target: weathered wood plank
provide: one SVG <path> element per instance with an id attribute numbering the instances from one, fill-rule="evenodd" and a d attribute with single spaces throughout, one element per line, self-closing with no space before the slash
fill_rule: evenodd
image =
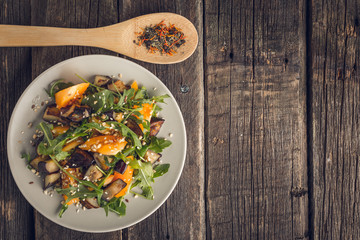
<path id="1" fill-rule="evenodd" d="M 127 0 L 122 2 L 119 15 L 120 21 L 141 15 L 161 11 L 178 13 L 188 18 L 197 28 L 199 35 L 199 46 L 194 55 L 184 62 L 173 65 L 156 65 L 144 63 L 138 61 L 136 62 L 145 67 L 151 71 L 161 79 L 174 95 L 182 111 L 186 125 L 188 142 L 187 157 L 183 173 L 177 186 L 172 194 L 162 207 L 148 218 L 140 223 L 128 229 L 128 239 L 205 239 L 205 231 L 204 194 L 203 186 L 204 176 L 204 159 L 203 134 L 204 128 L 203 123 L 204 119 L 203 100 L 204 92 L 203 88 L 202 49 L 202 1 L 198 0 L 174 1 L 155 1 Z M 180 89 L 183 85 L 188 86 L 190 90 L 186 93 L 181 93 Z"/>
<path id="2" fill-rule="evenodd" d="M 311 109 L 311 119 L 312 123 L 311 136 L 312 152 L 311 156 L 313 181 L 313 214 L 312 225 L 314 226 L 312 234 L 315 239 L 360 239 L 359 223 L 360 219 L 358 202 L 360 197 L 359 182 L 360 131 L 359 126 L 360 101 L 359 64 L 360 26 L 359 22 L 360 16 L 360 1 L 351 0 L 349 1 L 312 1 L 312 35 L 311 44 L 312 48 Z"/>
<path id="3" fill-rule="evenodd" d="M 306 238 L 308 230 L 308 216 L 306 134 L 305 97 L 304 48 L 305 43 L 304 24 L 304 1 L 232 1 L 205 1 L 205 31 L 205 69 L 206 169 L 207 238 L 212 239 L 283 239 Z"/>
<path id="4" fill-rule="evenodd" d="M 31 50 L 28 48 L 0 48 L 0 87 L 1 91 L 0 98 L 0 105 L 2 109 L 2 113 L 0 116 L 0 181 L 0 239 L 28 239 L 32 237 L 34 231 L 33 218 L 33 212 L 32 208 L 21 194 L 14 181 L 11 175 L 7 157 L 7 130 L 11 114 L 16 103 L 21 94 L 31 81 L 31 67 L 30 63 L 31 57 Z M 30 5 L 28 1 L 0 1 L 0 24 L 13 24 L 26 25 L 30 24 L 30 14 L 27 10 Z"/>
<path id="5" fill-rule="evenodd" d="M 61 0 L 57 1 L 53 0 L 32 0 L 31 5 L 32 25 L 41 25 L 61 27 L 70 27 L 85 28 L 98 27 L 113 24 L 118 22 L 118 10 L 117 1 L 108 0 L 106 1 L 66 1 Z M 106 54 L 117 55 L 114 53 L 100 49 L 84 47 L 53 47 L 49 48 L 33 48 L 32 53 L 32 75 L 33 79 L 49 67 L 61 61 L 75 56 L 87 54 Z M 103 234 L 93 234 L 74 231 L 60 226 L 50 221 L 39 213 L 35 211 L 35 238 L 40 239 L 122 239 L 122 231 Z"/>

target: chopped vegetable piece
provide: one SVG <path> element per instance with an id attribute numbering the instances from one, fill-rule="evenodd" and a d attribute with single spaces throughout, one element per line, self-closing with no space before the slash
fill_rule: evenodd
<path id="1" fill-rule="evenodd" d="M 55 93 L 55 99 L 57 106 L 58 109 L 65 107 L 71 103 L 78 99 L 84 94 L 87 89 L 89 85 L 89 83 L 82 83 L 67 88 Z"/>
<path id="2" fill-rule="evenodd" d="M 87 209 L 98 208 L 100 207 L 98 203 L 98 201 L 96 197 L 92 197 L 94 198 L 86 198 L 85 200 L 81 201 L 81 204 L 87 208 Z"/>
<path id="3" fill-rule="evenodd" d="M 58 173 L 52 173 L 45 176 L 44 185 L 44 190 L 55 185 L 55 184 L 59 182 L 60 178 L 60 173 L 56 172 Z"/>
<path id="4" fill-rule="evenodd" d="M 121 174 L 116 171 L 114 172 L 114 176 L 113 181 L 117 180 L 115 179 L 120 179 L 124 181 L 127 185 L 127 186 L 114 196 L 118 198 L 125 195 L 127 192 L 129 187 L 132 180 L 133 174 L 133 169 L 129 166 L 128 165 L 124 173 L 122 174 Z"/>
<path id="5" fill-rule="evenodd" d="M 91 165 L 88 169 L 85 174 L 84 179 L 85 180 L 89 181 L 94 182 L 102 177 L 103 175 L 96 166 L 97 165 Z"/>
<path id="6" fill-rule="evenodd" d="M 58 171 L 59 169 L 58 165 L 51 159 L 52 160 L 42 161 L 38 163 L 38 168 L 39 172 L 45 173 L 48 174 L 53 173 Z"/>
<path id="7" fill-rule="evenodd" d="M 124 92 L 125 89 L 129 89 L 128 88 L 121 80 L 118 80 L 114 82 L 109 84 L 107 87 L 108 87 L 108 89 L 114 92 L 120 92 L 120 93 Z"/>
<path id="8" fill-rule="evenodd" d="M 30 164 L 34 169 L 38 171 L 39 170 L 38 168 L 38 164 L 43 161 L 47 160 L 49 158 L 47 158 L 43 156 L 37 156 L 37 157 L 33 159 L 30 163 Z"/>
<path id="9" fill-rule="evenodd" d="M 160 118 L 154 117 L 152 119 L 151 117 L 150 126 L 150 136 L 156 136 L 160 130 L 165 120 Z"/>
<path id="10" fill-rule="evenodd" d="M 136 92 L 138 89 L 138 85 L 136 81 L 135 81 L 131 84 L 131 88 L 133 88 Z"/>
<path id="11" fill-rule="evenodd" d="M 88 139 L 85 143 L 79 146 L 81 149 L 99 153 L 106 155 L 114 155 L 123 150 L 127 143 L 123 137 L 119 137 L 111 135 L 102 135 L 104 136 L 99 136 Z"/>
<path id="12" fill-rule="evenodd" d="M 80 149 L 76 149 L 74 153 L 71 156 L 67 163 L 71 168 L 84 167 L 88 167 L 93 163 L 94 159 L 92 155 L 86 151 L 84 151 Z"/>
<path id="13" fill-rule="evenodd" d="M 119 179 L 117 179 L 104 189 L 104 194 L 103 192 L 102 199 L 104 199 L 106 201 L 110 201 L 113 197 L 121 192 L 127 185 L 123 180 Z"/>
<path id="14" fill-rule="evenodd" d="M 75 148 L 79 145 L 84 143 L 84 140 L 82 138 L 78 138 L 66 144 L 62 149 L 62 151 L 67 152 L 68 152 Z"/>
<path id="15" fill-rule="evenodd" d="M 102 86 L 107 84 L 111 79 L 110 77 L 106 76 L 97 75 L 95 76 L 94 85 L 98 86 Z"/>
<path id="16" fill-rule="evenodd" d="M 44 113 L 43 118 L 45 121 L 52 122 L 57 122 L 66 123 L 66 120 L 62 118 L 60 114 L 60 110 L 57 108 L 55 104 L 53 105 L 49 105 L 46 109 Z"/>
<path id="17" fill-rule="evenodd" d="M 51 131 L 53 135 L 53 137 L 56 137 L 64 133 L 68 130 L 69 130 L 70 127 L 68 126 L 57 126 L 55 127 L 54 127 Z"/>

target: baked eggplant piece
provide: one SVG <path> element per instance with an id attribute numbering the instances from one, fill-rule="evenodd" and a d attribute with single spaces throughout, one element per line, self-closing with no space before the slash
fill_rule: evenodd
<path id="1" fill-rule="evenodd" d="M 50 122 L 57 122 L 66 123 L 66 120 L 62 118 L 60 114 L 60 110 L 56 107 L 56 104 L 52 104 L 48 106 L 45 111 L 43 117 L 44 120 Z"/>
<path id="2" fill-rule="evenodd" d="M 70 105 L 69 105 L 60 109 L 60 115 L 63 117 L 69 117 L 71 113 L 72 114 L 74 112 L 76 105 L 74 104 Z"/>
<path id="3" fill-rule="evenodd" d="M 121 160 L 117 162 L 114 168 L 114 170 L 121 174 L 125 174 L 123 173 L 125 172 L 127 168 L 127 164 L 123 161 Z"/>
<path id="4" fill-rule="evenodd" d="M 125 83 L 120 80 L 118 80 L 114 82 L 107 85 L 107 88 L 112 91 L 117 92 L 123 93 L 125 89 L 129 89 L 129 87 L 124 84 Z"/>
<path id="5" fill-rule="evenodd" d="M 58 172 L 54 173 L 52 173 L 45 176 L 44 183 L 44 190 L 55 185 L 56 184 L 60 182 L 60 173 Z"/>
<path id="6" fill-rule="evenodd" d="M 42 173 L 49 174 L 53 173 L 58 171 L 59 169 L 58 165 L 51 159 L 52 160 L 43 161 L 39 162 L 38 165 L 38 171 Z"/>
<path id="7" fill-rule="evenodd" d="M 108 201 L 109 201 L 124 188 L 125 188 L 127 184 L 122 180 L 120 179 L 118 179 L 113 182 L 107 187 L 104 190 L 102 197 L 103 200 Z"/>
<path id="8" fill-rule="evenodd" d="M 38 164 L 43 161 L 45 161 L 49 158 L 44 157 L 40 155 L 41 156 L 38 156 L 31 161 L 30 162 L 29 164 L 36 170 L 39 171 Z"/>
<path id="9" fill-rule="evenodd" d="M 150 123 L 150 134 L 148 135 L 152 136 L 156 136 L 160 130 L 165 120 L 161 118 L 153 117 L 152 116 Z"/>
<path id="10" fill-rule="evenodd" d="M 84 178 L 82 179 L 89 181 L 94 182 L 102 177 L 103 175 L 100 171 L 96 166 L 97 165 L 91 165 L 86 172 Z"/>
<path id="11" fill-rule="evenodd" d="M 80 106 L 75 106 L 74 110 L 68 117 L 68 119 L 75 122 L 79 122 L 86 118 L 90 117 L 91 113 L 91 107 L 84 105 Z"/>
<path id="12" fill-rule="evenodd" d="M 103 170 L 106 171 L 110 168 L 107 164 L 106 166 L 106 159 L 104 158 L 107 158 L 107 160 L 110 164 L 112 162 L 113 158 L 106 156 L 103 155 L 98 153 L 94 153 L 93 156 L 97 165 Z"/>
<path id="13" fill-rule="evenodd" d="M 139 125 L 134 121 L 136 120 L 131 119 L 127 119 L 127 121 L 126 126 L 132 130 L 138 137 L 143 136 L 143 132 Z"/>
<path id="14" fill-rule="evenodd" d="M 144 157 L 145 160 L 152 163 L 152 164 L 158 160 L 159 160 L 162 155 L 159 153 L 157 153 L 149 149 L 148 149 L 145 154 Z"/>
<path id="15" fill-rule="evenodd" d="M 103 86 L 107 84 L 108 84 L 111 79 L 109 76 L 96 75 L 94 81 L 94 85 L 99 86 Z"/>
<path id="16" fill-rule="evenodd" d="M 85 167 L 87 168 L 88 167 L 94 162 L 94 159 L 92 155 L 86 151 L 80 149 L 76 149 L 67 162 L 67 165 L 72 168 Z"/>
<path id="17" fill-rule="evenodd" d="M 107 119 L 110 120 L 112 121 L 115 120 L 118 114 L 119 113 L 117 113 L 114 111 L 109 111 L 102 113 L 109 118 Z"/>
<path id="18" fill-rule="evenodd" d="M 101 207 L 99 205 L 96 197 L 92 197 L 94 198 L 87 198 L 83 200 L 80 201 L 82 205 L 86 207 L 88 209 L 97 208 Z"/>

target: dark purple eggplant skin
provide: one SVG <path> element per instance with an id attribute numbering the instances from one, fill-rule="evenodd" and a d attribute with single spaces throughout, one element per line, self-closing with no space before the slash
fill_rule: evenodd
<path id="1" fill-rule="evenodd" d="M 40 173 L 49 174 L 56 172 L 60 169 L 59 168 L 53 161 L 54 160 L 45 160 L 47 161 L 42 161 L 38 163 L 38 170 Z"/>
<path id="2" fill-rule="evenodd" d="M 45 176 L 44 182 L 44 186 L 43 188 L 44 190 L 55 185 L 60 182 L 60 173 L 58 172 L 54 172 L 56 173 L 52 173 Z"/>
<path id="3" fill-rule="evenodd" d="M 161 118 L 153 117 L 152 116 L 150 123 L 150 134 L 148 135 L 152 136 L 156 136 L 160 130 L 165 120 Z"/>
<path id="4" fill-rule="evenodd" d="M 135 133 L 138 137 L 143 136 L 143 132 L 138 124 L 132 119 L 128 119 L 126 125 L 129 128 Z"/>
<path id="5" fill-rule="evenodd" d="M 71 121 L 78 122 L 82 121 L 82 120 L 91 116 L 91 107 L 84 105 L 80 106 L 76 106 L 74 110 L 68 117 Z"/>
<path id="6" fill-rule="evenodd" d="M 114 111 L 109 111 L 102 113 L 108 117 L 108 121 L 109 120 L 113 121 L 114 119 Z"/>
<path id="7" fill-rule="evenodd" d="M 89 167 L 94 161 L 94 159 L 92 155 L 86 151 L 80 149 L 76 149 L 74 153 L 71 156 L 67 163 L 68 166 L 72 168 L 83 167 Z"/>
<path id="8" fill-rule="evenodd" d="M 56 104 L 52 104 L 46 107 L 43 117 L 44 120 L 48 122 L 57 122 L 66 123 L 67 121 L 66 119 L 61 117 L 60 112 L 60 111 L 56 106 Z"/>
<path id="9" fill-rule="evenodd" d="M 117 179 L 104 189 L 102 197 L 103 200 L 108 201 L 109 201 L 124 188 L 127 186 L 127 182 L 126 184 L 123 180 L 119 179 Z"/>
<path id="10" fill-rule="evenodd" d="M 125 174 L 123 173 L 125 172 L 127 168 L 127 164 L 123 161 L 121 160 L 117 162 L 114 168 L 114 170 L 121 174 Z"/>
<path id="11" fill-rule="evenodd" d="M 73 105 L 69 105 L 60 109 L 60 115 L 63 117 L 67 117 L 74 112 L 76 106 L 75 105 L 74 103 Z"/>

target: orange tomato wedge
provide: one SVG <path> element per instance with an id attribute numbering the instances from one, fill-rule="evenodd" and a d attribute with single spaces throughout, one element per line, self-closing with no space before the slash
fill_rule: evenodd
<path id="1" fill-rule="evenodd" d="M 100 153 L 104 155 L 115 155 L 122 150 L 123 150 L 127 143 L 123 137 L 119 137 L 112 135 L 104 135 L 100 136 L 97 136 L 89 139 L 83 144 L 79 146 L 80 149 L 95 152 Z"/>
<path id="2" fill-rule="evenodd" d="M 89 86 L 89 83 L 82 83 L 67 88 L 60 91 L 55 94 L 55 99 L 57 106 L 58 109 L 62 108 L 66 106 L 75 100 L 81 97 Z"/>
<path id="3" fill-rule="evenodd" d="M 69 205 L 79 202 L 79 198 L 74 198 L 68 202 L 67 205 Z M 68 198 L 66 195 L 63 195 L 64 200 L 66 201 Z"/>
<path id="4" fill-rule="evenodd" d="M 121 174 L 116 171 L 114 171 L 114 176 L 112 181 L 119 179 L 123 180 L 127 185 L 124 189 L 123 189 L 117 194 L 114 196 L 118 198 L 125 195 L 126 194 L 132 180 L 133 174 L 133 169 L 128 165 L 124 173 L 125 174 Z"/>
<path id="5" fill-rule="evenodd" d="M 136 81 L 135 81 L 131 84 L 131 88 L 133 88 L 136 92 L 138 89 L 138 85 Z"/>
<path id="6" fill-rule="evenodd" d="M 151 119 L 152 114 L 153 110 L 153 104 L 145 103 L 142 106 L 142 110 L 138 111 L 141 112 L 139 113 L 143 115 L 143 119 L 146 120 L 150 121 Z"/>

